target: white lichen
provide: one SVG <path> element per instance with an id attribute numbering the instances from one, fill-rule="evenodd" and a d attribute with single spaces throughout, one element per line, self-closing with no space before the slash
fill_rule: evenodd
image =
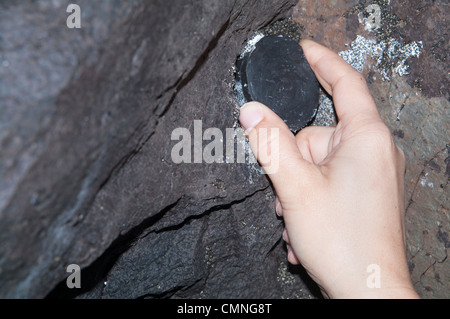
<path id="1" fill-rule="evenodd" d="M 339 55 L 347 62 L 360 72 L 363 72 L 364 67 L 368 58 L 380 58 L 382 55 L 385 48 L 382 43 L 378 43 L 374 40 L 370 39 L 367 39 L 359 34 L 356 39 L 349 45 L 349 49 L 345 51 L 339 52 Z"/>
<path id="2" fill-rule="evenodd" d="M 391 38 L 387 41 L 379 42 L 373 39 L 366 39 L 363 35 L 358 35 L 356 39 L 349 45 L 349 49 L 339 53 L 340 56 L 357 70 L 362 73 L 365 68 L 379 73 L 383 81 L 390 81 L 390 74 L 396 74 L 401 77 L 408 74 L 409 66 L 407 62 L 411 57 L 419 58 L 423 48 L 423 41 L 415 41 L 403 45 L 398 40 Z M 369 58 L 375 61 L 375 65 L 369 65 L 367 62 Z"/>
<path id="3" fill-rule="evenodd" d="M 253 52 L 255 48 L 257 43 L 264 37 L 264 34 L 260 32 L 257 32 L 256 34 L 247 41 L 245 46 L 242 52 L 241 53 L 240 58 L 242 58 L 247 54 Z"/>
<path id="4" fill-rule="evenodd" d="M 428 186 L 430 188 L 434 188 L 434 183 L 428 181 L 428 179 L 429 173 L 427 173 L 423 175 L 420 179 L 420 184 L 423 188 L 424 187 Z"/>

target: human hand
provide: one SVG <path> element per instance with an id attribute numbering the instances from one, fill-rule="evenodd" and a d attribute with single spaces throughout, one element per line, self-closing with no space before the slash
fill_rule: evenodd
<path id="1" fill-rule="evenodd" d="M 247 133 L 251 147 L 263 167 L 275 161 L 280 164 L 277 170 L 267 170 L 277 195 L 277 213 L 284 218 L 286 229 L 283 236 L 288 246 L 288 260 L 294 264 L 301 263 L 320 287 L 324 295 L 331 298 L 411 298 L 418 297 L 412 286 L 405 256 L 404 205 L 404 181 L 405 161 L 403 153 L 394 143 L 390 131 L 382 121 L 363 77 L 335 53 L 312 41 L 306 40 L 301 42 L 305 56 L 323 88 L 332 96 L 339 121 L 336 127 L 307 127 L 295 136 L 275 113 L 261 103 L 251 102 L 241 108 L 240 121 Z M 370 288 L 367 282 L 371 265 L 376 265 L 380 271 L 380 287 Z M 265 141 L 258 140 L 260 129 L 278 129 L 279 137 Z M 279 152 L 270 152 L 276 144 Z"/>

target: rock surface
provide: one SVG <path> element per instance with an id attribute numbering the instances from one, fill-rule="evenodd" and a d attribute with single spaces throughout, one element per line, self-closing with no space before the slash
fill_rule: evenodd
<path id="1" fill-rule="evenodd" d="M 315 1 L 301 0 L 293 11 L 293 19 L 301 25 L 304 35 L 328 46 L 346 58 L 365 75 L 384 121 L 390 127 L 396 142 L 405 152 L 407 163 L 405 182 L 406 196 L 406 220 L 408 260 L 415 288 L 422 298 L 449 298 L 450 270 L 447 252 L 449 247 L 450 218 L 449 214 L 450 144 L 449 136 L 450 126 L 449 84 L 448 67 L 449 42 L 444 40 L 448 29 L 447 13 L 450 5 L 445 1 L 396 0 L 352 1 Z M 379 7 L 381 20 L 378 28 L 370 26 L 368 7 L 375 4 Z M 414 55 L 413 48 L 419 50 L 420 55 Z"/>
<path id="2" fill-rule="evenodd" d="M 66 24 L 68 1 L 0 2 L 0 258 L 0 297 L 157 298 L 311 298 L 317 295 L 317 289 L 300 268 L 288 266 L 281 238 L 282 222 L 274 215 L 274 195 L 267 179 L 249 164 L 175 164 L 171 157 L 173 129 L 180 128 L 194 129 L 194 120 L 202 120 L 203 128 L 217 127 L 222 130 L 236 126 L 236 117 L 232 67 L 247 38 L 257 30 L 286 15 L 295 3 L 289 0 L 238 1 L 232 0 L 173 2 L 170 6 L 164 0 L 102 1 L 79 0 L 82 16 L 82 29 L 67 29 Z M 383 117 L 406 153 L 409 167 L 406 176 L 408 257 L 416 288 L 423 297 L 447 297 L 450 278 L 447 256 L 449 225 L 448 183 L 450 170 L 449 127 L 448 77 L 445 62 L 449 51 L 445 36 L 448 25 L 444 18 L 449 6 L 444 0 L 424 3 L 420 1 L 375 1 L 382 9 L 382 27 L 376 30 L 367 29 L 365 9 L 370 1 L 311 1 L 301 0 L 291 13 L 305 34 L 360 62 Z M 393 61 L 385 56 L 380 65 L 374 52 L 361 51 L 357 44 L 369 44 L 369 49 L 381 43 L 395 43 L 393 50 L 399 54 Z M 82 266 L 82 290 L 68 290 L 65 283 L 69 263 Z M 413 56 L 406 45 L 422 41 L 421 56 Z M 408 64 L 407 74 L 393 72 Z"/>
<path id="3" fill-rule="evenodd" d="M 190 296 L 205 291 L 210 296 L 276 297 L 285 293 L 280 283 L 277 289 L 262 289 L 263 279 L 271 275 L 271 284 L 276 284 L 280 260 L 282 223 L 273 214 L 273 198 L 267 179 L 245 164 L 174 164 L 171 159 L 171 133 L 176 127 L 191 128 L 194 120 L 203 120 L 204 129 L 214 127 L 224 130 L 236 124 L 231 68 L 246 38 L 254 31 L 287 14 L 294 3 L 290 1 L 178 1 L 168 6 L 166 1 L 78 1 L 82 14 L 82 29 L 67 29 L 66 24 L 68 1 L 1 2 L 1 77 L 2 79 L 0 194 L 0 297 L 38 297 L 71 295 L 65 287 L 66 268 L 70 263 L 82 266 L 83 292 L 88 292 L 98 283 L 109 282 L 101 295 L 105 297 Z"/>

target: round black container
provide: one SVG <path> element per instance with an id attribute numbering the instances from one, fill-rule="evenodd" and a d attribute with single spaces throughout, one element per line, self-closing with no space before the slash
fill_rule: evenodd
<path id="1" fill-rule="evenodd" d="M 269 107 L 285 121 L 291 131 L 296 132 L 308 125 L 313 119 L 317 111 L 319 103 L 319 94 L 320 86 L 304 55 L 301 47 L 295 40 L 279 35 L 264 36 L 257 42 L 253 50 L 248 50 L 240 56 L 236 64 L 236 81 L 241 89 L 246 102 L 257 101 Z"/>

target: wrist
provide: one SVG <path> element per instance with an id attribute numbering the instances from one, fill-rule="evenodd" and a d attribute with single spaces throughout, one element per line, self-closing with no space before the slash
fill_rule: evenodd
<path id="1" fill-rule="evenodd" d="M 382 287 L 375 287 L 373 288 L 365 287 L 361 289 L 354 289 L 339 293 L 334 295 L 330 295 L 330 297 L 340 299 L 420 299 L 420 297 L 415 290 L 413 286 L 410 282 L 405 282 Z"/>
<path id="2" fill-rule="evenodd" d="M 419 295 L 412 286 L 397 287 L 383 288 L 377 288 L 371 289 L 361 293 L 360 299 L 420 299 Z"/>
<path id="3" fill-rule="evenodd" d="M 330 285 L 324 285 L 322 291 L 325 298 L 340 299 L 419 299 L 420 297 L 415 290 L 410 278 L 408 270 L 398 271 L 403 267 L 398 267 L 396 271 L 392 270 L 388 272 L 384 272 L 382 277 L 380 273 L 378 278 L 374 277 L 376 273 L 370 273 L 355 275 L 348 275 L 336 276 Z"/>

